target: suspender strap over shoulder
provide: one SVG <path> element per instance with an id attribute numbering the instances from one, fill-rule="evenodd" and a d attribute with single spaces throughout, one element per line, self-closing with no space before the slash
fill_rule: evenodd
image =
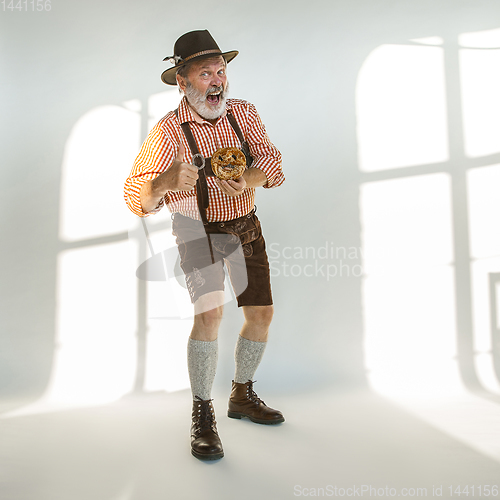
<path id="1" fill-rule="evenodd" d="M 190 127 L 188 123 L 184 123 L 180 125 L 186 138 L 192 154 L 193 156 L 193 162 L 198 168 L 198 179 L 196 185 L 197 201 L 198 207 L 203 224 L 207 225 L 208 221 L 206 215 L 206 211 L 209 205 L 208 184 L 207 184 L 205 168 L 203 168 L 204 164 L 204 160 L 200 153 Z"/>
<path id="2" fill-rule="evenodd" d="M 203 160 L 189 125 L 189 123 L 185 122 L 180 125 L 180 126 L 187 141 L 191 152 L 193 156 L 193 162 L 198 168 L 198 179 L 196 183 L 196 189 L 197 203 L 201 219 L 205 226 L 208 222 L 206 215 L 206 210 L 209 206 L 208 187 L 204 168 L 201 168 Z M 175 113 L 178 119 L 178 109 L 175 109 Z"/>
<path id="3" fill-rule="evenodd" d="M 227 118 L 239 139 L 241 143 L 243 153 L 245 154 L 247 167 L 250 167 L 254 159 L 251 156 L 249 146 L 247 142 L 244 138 L 240 128 L 233 114 L 228 109 L 227 114 Z"/>

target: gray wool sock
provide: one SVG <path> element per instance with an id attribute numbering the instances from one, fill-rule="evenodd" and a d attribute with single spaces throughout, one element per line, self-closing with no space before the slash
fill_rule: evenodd
<path id="1" fill-rule="evenodd" d="M 249 340 L 239 335 L 235 349 L 235 363 L 236 367 L 234 381 L 237 383 L 245 383 L 249 380 L 253 380 L 254 374 L 262 359 L 267 342 L 259 342 Z"/>
<path id="2" fill-rule="evenodd" d="M 187 350 L 188 356 L 188 368 L 193 399 L 197 396 L 206 401 L 211 398 L 211 391 L 216 372 L 218 353 L 218 342 L 216 338 L 214 341 L 200 341 L 189 338 Z"/>

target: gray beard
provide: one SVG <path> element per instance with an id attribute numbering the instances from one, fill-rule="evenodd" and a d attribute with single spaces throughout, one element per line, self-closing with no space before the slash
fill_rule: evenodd
<path id="1" fill-rule="evenodd" d="M 198 114 L 198 115 L 207 120 L 216 119 L 222 115 L 226 107 L 226 98 L 229 88 L 229 84 L 227 84 L 226 89 L 221 92 L 219 104 L 215 108 L 206 104 L 206 99 L 207 95 L 215 90 L 213 87 L 207 90 L 207 94 L 204 94 L 195 89 L 189 81 L 187 81 L 187 86 L 184 92 L 189 104 Z"/>

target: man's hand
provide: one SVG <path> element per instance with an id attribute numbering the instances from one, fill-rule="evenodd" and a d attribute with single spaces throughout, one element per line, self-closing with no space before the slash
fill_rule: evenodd
<path id="1" fill-rule="evenodd" d="M 229 196 L 234 197 L 240 196 L 244 191 L 247 186 L 247 184 L 244 177 L 242 176 L 235 180 L 229 180 L 227 181 L 216 178 L 216 182 L 222 191 Z"/>
<path id="2" fill-rule="evenodd" d="M 146 183 L 141 187 L 140 198 L 142 208 L 144 213 L 147 213 L 155 208 L 168 191 L 176 192 L 177 191 L 190 191 L 195 187 L 198 176 L 198 169 L 194 166 L 184 162 L 184 158 L 185 148 L 180 141 L 179 150 L 171 166 L 164 172 L 155 179 Z"/>
<path id="3" fill-rule="evenodd" d="M 216 181 L 220 189 L 229 196 L 235 197 L 241 195 L 246 188 L 254 188 L 264 186 L 267 182 L 267 178 L 264 172 L 257 168 L 250 167 L 246 169 L 242 176 L 236 180 L 223 181 L 217 178 Z"/>
<path id="4" fill-rule="evenodd" d="M 153 188 L 166 188 L 165 192 L 170 191 L 174 192 L 179 191 L 190 191 L 195 187 L 198 176 L 198 169 L 194 166 L 183 161 L 184 159 L 185 148 L 181 142 L 179 146 L 179 151 L 171 166 L 154 181 L 158 181 L 156 187 L 154 184 Z"/>

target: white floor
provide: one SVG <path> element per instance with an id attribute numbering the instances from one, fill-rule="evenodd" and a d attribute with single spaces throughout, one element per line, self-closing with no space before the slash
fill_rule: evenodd
<path id="1" fill-rule="evenodd" d="M 486 495 L 487 487 L 500 484 L 500 405 L 469 395 L 460 400 L 408 401 L 395 403 L 372 393 L 342 393 L 323 389 L 317 393 L 286 395 L 268 395 L 263 387 L 255 387 L 266 402 L 283 411 L 287 422 L 275 427 L 226 418 L 226 394 L 215 394 L 214 402 L 225 455 L 219 462 L 201 462 L 190 455 L 189 434 L 191 404 L 189 391 L 129 397 L 107 406 L 66 411 L 27 414 L 6 412 L 0 420 L 0 499 L 5 500 L 55 500 L 284 499 L 306 496 L 359 496 L 377 498 L 438 496 L 459 498 L 456 488 L 460 486 L 464 498 L 496 498 L 500 493 Z"/>

